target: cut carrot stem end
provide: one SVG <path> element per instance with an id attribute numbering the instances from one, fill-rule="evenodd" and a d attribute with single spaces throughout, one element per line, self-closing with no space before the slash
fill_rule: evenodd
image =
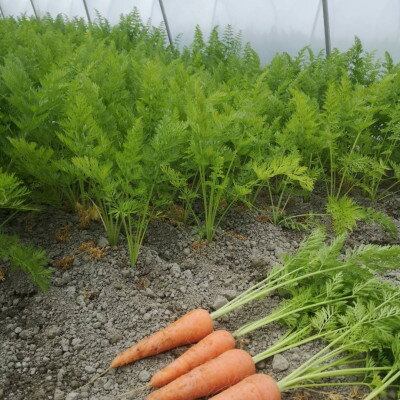
<path id="1" fill-rule="evenodd" d="M 158 354 L 177 347 L 189 344 L 196 343 L 205 337 L 213 331 L 213 322 L 208 311 L 201 309 L 197 309 L 188 313 L 164 329 L 142 340 L 115 357 L 110 366 L 112 368 L 122 366 L 140 359 Z"/>
<path id="2" fill-rule="evenodd" d="M 154 387 L 161 387 L 171 382 L 181 376 L 189 372 L 193 369 L 218 356 L 227 351 L 235 348 L 235 340 L 231 333 L 224 330 L 218 330 L 213 332 L 192 347 L 170 364 L 154 375 L 149 384 Z"/>
<path id="3" fill-rule="evenodd" d="M 281 400 L 281 394 L 276 382 L 270 376 L 263 374 L 255 374 L 244 379 L 240 382 L 226 390 L 209 399 L 212 400 Z"/>
<path id="4" fill-rule="evenodd" d="M 233 349 L 225 352 L 216 358 L 209 361 L 204 364 L 197 367 L 188 373 L 178 378 L 162 388 L 155 391 L 148 396 L 146 400 L 192 400 L 211 395 L 232 386 L 249 376 L 255 374 L 255 365 L 251 357 L 246 351 L 238 349 Z"/>

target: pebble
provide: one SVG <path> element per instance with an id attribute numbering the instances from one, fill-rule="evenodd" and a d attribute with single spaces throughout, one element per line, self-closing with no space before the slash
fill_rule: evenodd
<path id="1" fill-rule="evenodd" d="M 184 255 L 188 256 L 189 254 L 190 256 L 190 248 L 185 248 L 183 251 Z"/>
<path id="2" fill-rule="evenodd" d="M 18 327 L 17 328 L 16 327 L 14 331 L 16 334 L 20 334 L 18 333 L 22 332 L 22 328 Z"/>
<path id="3" fill-rule="evenodd" d="M 22 330 L 19 335 L 20 338 L 25 340 L 31 337 L 31 332 L 28 330 Z"/>
<path id="4" fill-rule="evenodd" d="M 185 278 L 188 280 L 192 280 L 193 278 L 193 274 L 191 270 L 185 270 L 184 273 Z"/>
<path id="5" fill-rule="evenodd" d="M 81 386 L 81 385 L 77 380 L 73 380 L 72 382 L 71 380 L 71 387 L 75 389 Z"/>
<path id="6" fill-rule="evenodd" d="M 275 245 L 273 243 L 269 242 L 268 242 L 266 246 L 266 249 L 271 252 L 273 252 L 275 249 Z"/>
<path id="7" fill-rule="evenodd" d="M 260 361 L 262 362 L 257 363 L 257 368 L 261 370 L 265 369 L 266 367 L 266 362 L 264 361 Z"/>
<path id="8" fill-rule="evenodd" d="M 289 367 L 289 363 L 287 359 L 283 356 L 280 354 L 276 354 L 273 359 L 272 366 L 273 370 L 279 372 L 287 370 Z"/>
<path id="9" fill-rule="evenodd" d="M 53 399 L 56 400 L 64 400 L 65 396 L 65 393 L 58 388 L 55 389 L 55 390 Z"/>
<path id="10" fill-rule="evenodd" d="M 149 371 L 145 370 L 142 370 L 139 374 L 139 376 L 138 377 L 141 382 L 146 382 L 150 379 L 151 375 Z"/>
<path id="11" fill-rule="evenodd" d="M 113 384 L 114 385 L 112 380 L 108 380 L 103 386 L 104 389 L 108 391 L 109 391 L 113 388 Z"/>
<path id="12" fill-rule="evenodd" d="M 296 361 L 300 360 L 300 355 L 296 352 L 295 352 L 291 355 L 291 359 L 294 361 Z"/>
<path id="13" fill-rule="evenodd" d="M 107 238 L 104 237 L 100 237 L 97 243 L 97 246 L 100 248 L 108 247 L 109 246 L 109 242 Z"/>
<path id="14" fill-rule="evenodd" d="M 76 287 L 74 286 L 68 286 L 66 290 L 68 294 L 73 295 L 76 293 Z"/>
<path id="15" fill-rule="evenodd" d="M 100 313 L 96 313 L 96 317 L 98 321 L 98 322 L 102 323 L 106 323 L 107 322 L 107 318 L 103 315 L 105 314 Z"/>
<path id="16" fill-rule="evenodd" d="M 48 328 L 46 332 L 46 336 L 50 339 L 54 338 L 60 334 L 61 332 L 61 328 L 57 326 L 52 326 Z"/>
<path id="17" fill-rule="evenodd" d="M 151 318 L 151 313 L 145 313 L 143 316 L 143 320 L 145 321 L 149 321 Z"/>
<path id="18" fill-rule="evenodd" d="M 218 295 L 213 304 L 212 303 L 212 307 L 215 311 L 216 310 L 220 308 L 226 304 L 228 303 L 228 299 L 225 297 L 221 295 Z"/>
<path id="19" fill-rule="evenodd" d="M 66 370 L 63 368 L 62 368 L 58 371 L 57 376 L 57 381 L 61 382 L 63 379 L 66 373 Z"/>
<path id="20" fill-rule="evenodd" d="M 79 398 L 79 392 L 71 392 L 66 396 L 65 400 L 75 400 Z"/>
<path id="21" fill-rule="evenodd" d="M 55 348 L 54 351 L 54 355 L 59 356 L 63 353 L 63 350 L 60 348 Z"/>
<path id="22" fill-rule="evenodd" d="M 122 335 L 119 331 L 115 330 L 111 330 L 107 332 L 106 336 L 110 343 L 113 344 L 117 343 L 119 341 L 124 337 Z"/>
<path id="23" fill-rule="evenodd" d="M 85 371 L 88 373 L 92 374 L 96 372 L 96 369 L 92 366 L 85 366 Z"/>
<path id="24" fill-rule="evenodd" d="M 279 248 L 275 248 L 275 255 L 278 259 L 279 258 L 286 253 L 285 251 Z"/>
<path id="25" fill-rule="evenodd" d="M 232 289 L 226 289 L 221 292 L 221 293 L 222 296 L 226 297 L 229 301 L 234 299 L 237 295 L 237 291 Z"/>
<path id="26" fill-rule="evenodd" d="M 250 259 L 250 263 L 252 268 L 256 268 L 264 266 L 267 263 L 265 259 L 261 255 L 257 254 L 253 254 Z"/>
<path id="27" fill-rule="evenodd" d="M 68 339 L 64 337 L 64 338 L 61 339 L 60 344 L 62 348 L 63 352 L 65 352 L 69 351 L 69 339 Z"/>
<path id="28" fill-rule="evenodd" d="M 172 275 L 177 278 L 181 275 L 181 269 L 179 265 L 175 263 L 175 264 L 172 265 L 171 270 L 170 270 Z"/>

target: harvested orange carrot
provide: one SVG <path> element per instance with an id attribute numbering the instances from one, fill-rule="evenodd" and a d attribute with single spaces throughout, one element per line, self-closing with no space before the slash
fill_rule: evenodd
<path id="1" fill-rule="evenodd" d="M 208 335 L 213 331 L 213 321 L 208 311 L 201 309 L 195 309 L 185 315 L 167 327 L 140 341 L 136 344 L 127 349 L 115 357 L 108 368 L 93 378 L 82 387 L 84 387 L 94 382 L 113 368 L 125 365 L 143 358 L 158 354 L 177 347 L 189 344 L 196 343 Z"/>
<path id="2" fill-rule="evenodd" d="M 195 343 L 201 340 L 213 331 L 213 322 L 208 311 L 201 309 L 195 309 L 185 315 L 164 329 L 142 340 L 115 357 L 110 366 L 112 368 L 121 366 L 138 360 L 147 357 L 161 353 L 179 346 Z"/>
<path id="3" fill-rule="evenodd" d="M 146 400 L 192 400 L 207 396 L 218 392 L 238 383 L 243 379 L 255 373 L 255 365 L 252 358 L 246 351 L 238 349 L 233 349 L 225 352 L 216 358 L 209 361 L 204 364 L 197 367 L 188 373 L 178 378 L 162 388 L 155 391 L 148 396 Z"/>
<path id="4" fill-rule="evenodd" d="M 196 367 L 210 360 L 215 358 L 226 351 L 235 348 L 235 340 L 231 333 L 224 330 L 219 330 L 213 332 L 193 346 L 178 358 L 166 367 L 154 375 L 151 380 L 149 386 L 156 387 L 161 387 L 171 382 L 181 376 L 187 373 Z"/>
<path id="5" fill-rule="evenodd" d="M 246 378 L 237 384 L 209 399 L 212 400 L 281 400 L 281 394 L 276 382 L 270 376 L 263 374 L 255 374 Z"/>

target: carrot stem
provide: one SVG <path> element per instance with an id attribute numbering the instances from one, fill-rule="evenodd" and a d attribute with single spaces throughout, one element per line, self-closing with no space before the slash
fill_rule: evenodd
<path id="1" fill-rule="evenodd" d="M 347 262 L 332 268 L 323 269 L 316 271 L 290 279 L 287 279 L 289 275 L 292 275 L 295 271 L 285 274 L 275 280 L 275 285 L 271 282 L 262 287 L 259 288 L 250 293 L 246 296 L 242 298 L 235 299 L 230 302 L 226 305 L 214 312 L 210 314 L 212 319 L 217 319 L 238 308 L 248 303 L 253 300 L 264 297 L 274 291 L 278 289 L 298 282 L 305 279 L 330 272 L 342 270 L 348 267 Z M 303 269 L 299 268 L 298 270 Z"/>
<path id="2" fill-rule="evenodd" d="M 400 378 L 400 369 L 398 372 L 389 379 L 382 385 L 377 388 L 370 393 L 364 400 L 371 400 L 373 399 L 384 390 L 388 387 L 395 381 L 399 378 Z"/>
<path id="3" fill-rule="evenodd" d="M 337 299 L 328 300 L 318 303 L 313 304 L 289 311 L 283 314 L 280 309 L 277 309 L 278 312 L 274 313 L 274 312 L 266 317 L 262 318 L 257 321 L 247 324 L 235 331 L 233 334 L 234 337 L 240 337 L 268 324 L 281 320 L 291 315 L 298 313 L 317 307 L 322 307 L 322 306 L 347 300 L 354 298 L 354 296 L 344 296 L 344 297 Z"/>

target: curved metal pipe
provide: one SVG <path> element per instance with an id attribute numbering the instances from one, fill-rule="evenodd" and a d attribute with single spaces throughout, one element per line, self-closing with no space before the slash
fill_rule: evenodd
<path id="1" fill-rule="evenodd" d="M 328 0 L 322 0 L 323 10 L 324 20 L 325 40 L 326 54 L 328 57 L 331 53 L 331 43 L 330 30 L 329 17 Z"/>
<path id="2" fill-rule="evenodd" d="M 159 0 L 159 4 L 161 9 L 162 14 L 166 29 L 170 45 L 173 46 L 173 42 L 171 32 L 169 27 L 168 20 L 166 14 L 165 8 L 164 7 L 163 0 Z"/>

